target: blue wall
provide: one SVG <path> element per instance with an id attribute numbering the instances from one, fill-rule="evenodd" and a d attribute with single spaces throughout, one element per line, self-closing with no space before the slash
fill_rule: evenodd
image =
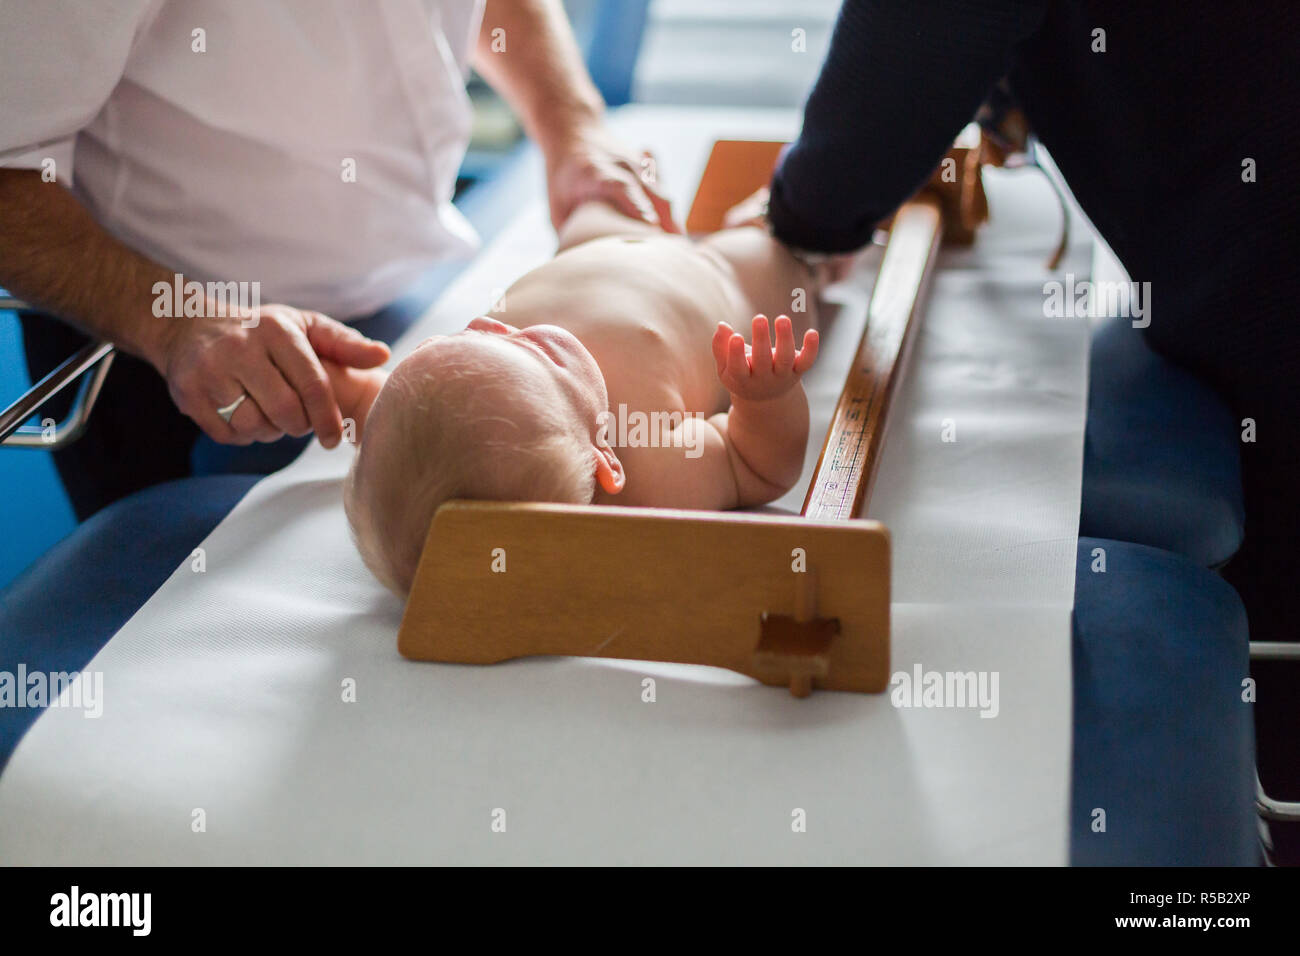
<path id="1" fill-rule="evenodd" d="M 37 557 L 73 529 L 75 520 L 48 452 L 24 449 L 0 448 L 0 557 L 0 588 L 6 584 Z M 18 397 L 30 384 L 22 354 L 21 337 L 17 318 L 12 312 L 0 311 L 0 406 L 5 406 Z"/>

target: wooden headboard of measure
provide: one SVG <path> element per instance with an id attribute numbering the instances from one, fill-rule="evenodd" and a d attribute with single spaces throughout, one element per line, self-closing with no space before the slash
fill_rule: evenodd
<path id="1" fill-rule="evenodd" d="M 726 212 L 769 182 L 785 143 L 780 141 L 717 140 L 712 149 L 685 224 L 686 231 L 691 234 L 714 232 L 722 228 Z"/>

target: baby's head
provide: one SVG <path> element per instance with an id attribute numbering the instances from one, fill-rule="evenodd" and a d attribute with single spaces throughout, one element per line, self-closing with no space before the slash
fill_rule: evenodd
<path id="1" fill-rule="evenodd" d="M 520 329 L 480 316 L 459 334 L 429 338 L 396 367 L 372 405 L 345 489 L 345 509 L 360 552 L 377 579 L 401 596 L 408 593 L 432 517 L 440 504 L 452 498 L 590 503 L 597 483 L 612 494 L 623 487 L 622 467 L 598 425 L 609 403 L 602 374 L 591 355 L 572 333 L 547 324 Z"/>

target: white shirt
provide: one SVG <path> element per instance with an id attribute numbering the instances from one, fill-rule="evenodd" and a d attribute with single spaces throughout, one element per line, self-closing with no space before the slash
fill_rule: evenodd
<path id="1" fill-rule="evenodd" d="M 159 263 L 200 281 L 260 281 L 262 298 L 349 319 L 377 309 L 402 294 L 434 261 L 473 252 L 477 236 L 450 201 L 472 121 L 464 83 L 483 0 L 115 0 L 6 0 L 0 4 L 0 166 L 54 169 L 110 233 Z"/>

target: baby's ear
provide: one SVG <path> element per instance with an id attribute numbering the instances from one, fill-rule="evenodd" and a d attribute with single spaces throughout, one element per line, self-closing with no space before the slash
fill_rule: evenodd
<path id="1" fill-rule="evenodd" d="M 625 476 L 622 464 L 613 450 L 607 443 L 601 443 L 592 447 L 595 464 L 595 478 L 599 487 L 609 494 L 617 494 L 623 490 L 625 482 Z"/>

